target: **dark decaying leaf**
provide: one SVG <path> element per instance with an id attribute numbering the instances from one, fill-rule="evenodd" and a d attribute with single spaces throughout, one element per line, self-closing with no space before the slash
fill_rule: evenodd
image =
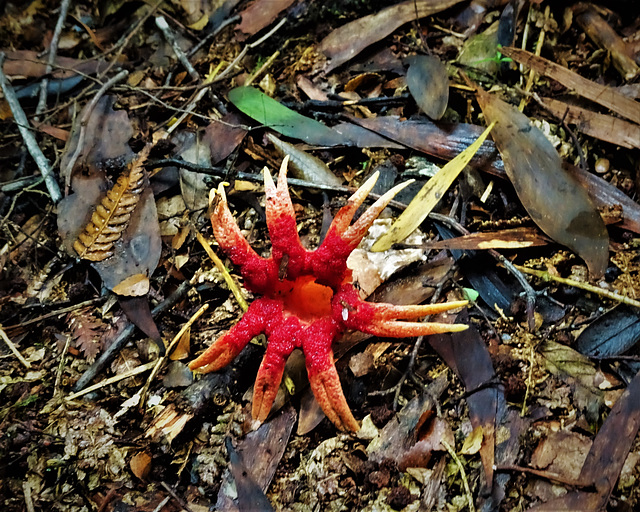
<path id="1" fill-rule="evenodd" d="M 362 148 L 377 147 L 381 147 L 393 149 L 403 149 L 403 146 L 395 142 L 361 126 L 347 122 L 337 123 L 333 128 L 336 132 L 343 136 L 351 145 Z"/>
<path id="2" fill-rule="evenodd" d="M 598 278 L 603 275 L 608 263 L 608 233 L 601 217 L 593 205 L 586 191 L 574 177 L 563 170 L 561 159 L 553 146 L 540 130 L 531 124 L 528 118 L 514 107 L 478 89 L 478 100 L 488 122 L 497 122 L 492 135 L 502 156 L 506 171 L 523 205 L 535 223 L 554 240 L 570 248 L 585 260 L 593 278 Z"/>
<path id="3" fill-rule="evenodd" d="M 383 9 L 374 14 L 366 16 L 346 24 L 335 30 L 322 40 L 319 46 L 319 50 L 331 59 L 326 71 L 331 70 L 343 64 L 357 55 L 370 45 L 388 36 L 405 23 L 442 11 L 460 2 L 462 0 L 408 0 Z"/>
<path id="4" fill-rule="evenodd" d="M 229 458 L 229 469 L 234 479 L 237 495 L 236 499 L 237 503 L 237 510 L 241 511 L 248 510 L 252 510 L 258 512 L 270 512 L 274 511 L 273 507 L 261 488 L 257 484 L 248 468 L 241 459 L 233 446 L 232 442 L 230 437 L 225 437 L 225 445 Z M 227 508 L 224 510 L 231 510 L 231 508 Z"/>
<path id="5" fill-rule="evenodd" d="M 425 118 L 403 120 L 396 116 L 379 117 L 364 119 L 350 117 L 351 121 L 404 145 L 432 156 L 446 160 L 450 160 L 470 146 L 484 131 L 482 127 L 463 123 L 450 124 L 446 123 L 435 123 Z M 504 166 L 493 141 L 486 140 L 480 147 L 476 154 L 472 159 L 469 165 L 504 177 Z"/>
<path id="6" fill-rule="evenodd" d="M 250 6 L 240 13 L 242 20 L 237 29 L 243 33 L 249 35 L 253 35 L 265 28 L 275 20 L 280 12 L 290 6 L 295 0 L 258 0 L 248 5 Z"/>
<path id="7" fill-rule="evenodd" d="M 446 67 L 437 56 L 429 56 L 422 55 L 418 56 L 411 56 L 405 60 L 409 65 L 406 77 L 407 85 L 411 94 L 420 108 L 426 115 L 432 119 L 439 120 L 444 114 L 447 107 L 449 95 L 449 81 Z"/>
<path id="8" fill-rule="evenodd" d="M 587 512 L 605 510 L 610 496 L 614 489 L 625 461 L 640 428 L 640 372 L 633 379 L 623 394 L 614 405 L 595 438 L 579 476 L 579 483 L 586 486 L 595 487 L 595 492 L 578 490 L 570 492 L 564 496 L 528 510 L 537 512 L 566 511 L 578 511 Z"/>
<path id="9" fill-rule="evenodd" d="M 494 260 L 485 253 L 477 253 L 473 251 L 464 251 L 452 248 L 451 254 L 455 260 L 459 262 L 463 274 L 474 289 L 491 309 L 497 307 L 504 311 L 509 311 L 519 292 L 513 279 L 507 280 L 496 273 Z M 442 239 L 448 240 L 454 237 L 453 232 L 436 222 L 435 226 Z"/>
<path id="10" fill-rule="evenodd" d="M 344 145 L 349 143 L 342 136 L 330 128 L 310 118 L 304 116 L 282 105 L 277 101 L 258 90 L 252 87 L 238 87 L 229 91 L 229 100 L 241 111 L 262 125 L 286 136 L 305 141 L 310 144 L 326 146 Z"/>
<path id="11" fill-rule="evenodd" d="M 236 483 L 237 495 L 237 502 L 230 494 L 230 472 L 225 472 L 216 503 L 216 509 L 232 512 L 250 510 L 272 510 L 268 501 L 264 495 L 270 484 L 287 445 L 296 420 L 296 411 L 289 406 L 276 415 L 273 419 L 263 424 L 256 430 L 246 435 L 243 439 L 238 441 L 236 448 L 237 459 L 232 459 L 230 468 Z M 257 504 L 265 508 L 256 508 Z"/>
<path id="12" fill-rule="evenodd" d="M 120 296 L 118 299 L 121 307 L 128 319 L 149 337 L 155 341 L 161 349 L 161 352 L 164 353 L 164 345 L 159 331 L 151 313 L 148 300 L 144 297 L 130 297 Z"/>
<path id="13" fill-rule="evenodd" d="M 7 76 L 40 77 L 46 74 L 48 56 L 42 56 L 40 52 L 33 50 L 14 50 L 10 51 L 5 51 L 6 60 L 3 66 L 3 70 Z M 69 78 L 77 73 L 90 74 L 99 72 L 107 67 L 108 63 L 102 60 L 83 60 L 58 56 L 55 57 L 55 64 L 50 76 L 56 78 Z"/>
<path id="14" fill-rule="evenodd" d="M 367 453 L 370 460 L 379 462 L 386 458 L 398 461 L 418 442 L 418 427 L 425 414 L 436 406 L 434 402 L 441 395 L 448 385 L 446 374 L 442 373 L 425 389 L 423 393 L 407 403 L 397 415 L 395 420 L 389 421 L 379 432 L 378 436 L 372 440 L 367 448 Z"/>
<path id="15" fill-rule="evenodd" d="M 212 165 L 216 165 L 230 155 L 239 145 L 247 134 L 247 130 L 242 126 L 242 119 L 240 115 L 232 112 L 224 116 L 220 122 L 213 120 L 205 130 L 203 138 L 203 142 L 209 145 Z"/>
<path id="16" fill-rule="evenodd" d="M 467 390 L 467 401 L 469 408 L 470 420 L 474 428 L 482 427 L 483 437 L 480 452 L 488 488 L 492 487 L 493 477 L 496 420 L 499 389 L 495 380 L 496 376 L 490 356 L 482 339 L 475 327 L 471 326 L 468 330 L 450 335 L 435 335 L 428 338 L 431 345 L 458 376 Z M 463 312 L 456 318 L 456 322 L 468 322 L 467 312 Z"/>
<path id="17" fill-rule="evenodd" d="M 576 341 L 576 349 L 586 356 L 594 358 L 604 358 L 622 354 L 634 346 L 640 339 L 640 315 L 636 309 L 625 306 L 620 306 L 602 315 L 588 326 L 578 337 Z"/>
<path id="18" fill-rule="evenodd" d="M 84 142 L 74 166 L 69 175 L 63 175 L 67 186 L 71 185 L 76 192 L 77 184 L 72 181 L 76 178 L 80 178 L 78 171 L 84 169 L 97 172 L 101 172 L 105 167 L 114 165 L 123 166 L 127 164 L 134 158 L 134 154 L 128 144 L 133 135 L 133 128 L 126 111 L 112 109 L 117 99 L 113 96 L 105 96 L 98 101 L 93 109 L 86 124 Z M 77 147 L 81 128 L 80 123 L 76 123 L 61 159 L 60 168 L 63 172 L 68 170 L 68 164 Z M 83 119 L 87 106 L 78 114 L 78 119 Z"/>
<path id="19" fill-rule="evenodd" d="M 436 249 L 456 249 L 471 250 L 494 249 L 498 248 L 505 249 L 516 249 L 537 246 L 547 245 L 549 242 L 547 238 L 541 235 L 537 229 L 524 227 L 487 232 L 479 232 L 444 240 L 440 240 L 433 242 L 428 242 L 425 247 Z"/>
<path id="20" fill-rule="evenodd" d="M 147 146 L 129 166 L 128 172 L 123 173 L 111 189 L 106 194 L 95 209 L 89 221 L 72 246 L 80 258 L 92 261 L 101 261 L 113 255 L 114 243 L 119 240 L 127 226 L 133 211 L 138 204 L 144 185 L 144 165 L 151 146 Z"/>
<path id="21" fill-rule="evenodd" d="M 106 287 L 121 295 L 136 296 L 145 295 L 149 289 L 149 278 L 157 266 L 161 255 L 161 240 L 155 200 L 150 187 L 145 187 L 138 206 L 131 217 L 130 221 L 121 238 L 114 244 L 114 257 L 93 264 L 99 273 Z"/>
<path id="22" fill-rule="evenodd" d="M 211 159 L 210 146 L 204 141 L 201 133 L 183 131 L 176 134 L 171 140 L 176 146 L 175 150 L 173 154 L 174 158 L 180 158 L 185 161 L 206 167 L 211 166 Z M 179 173 L 181 194 L 187 208 L 193 211 L 205 209 L 208 205 L 208 195 L 210 187 L 207 183 L 208 175 L 183 168 L 179 168 Z"/>

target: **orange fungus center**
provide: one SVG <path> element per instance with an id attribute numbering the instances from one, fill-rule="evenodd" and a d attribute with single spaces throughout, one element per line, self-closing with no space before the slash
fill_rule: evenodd
<path id="1" fill-rule="evenodd" d="M 334 293 L 330 287 L 322 285 L 316 282 L 315 278 L 311 276 L 301 276 L 293 280 L 283 280 L 279 284 L 276 294 L 283 302 L 285 312 L 296 316 L 303 321 L 307 322 L 311 322 L 321 317 L 331 315 L 331 303 Z"/>

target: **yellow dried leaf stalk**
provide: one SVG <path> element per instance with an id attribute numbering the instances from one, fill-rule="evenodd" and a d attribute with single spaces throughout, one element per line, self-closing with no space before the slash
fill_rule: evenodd
<path id="1" fill-rule="evenodd" d="M 113 255 L 113 247 L 128 225 L 131 215 L 138 203 L 144 186 L 144 164 L 149 153 L 150 145 L 147 145 L 129 166 L 129 171 L 120 176 L 112 188 L 106 193 L 101 202 L 95 209 L 90 220 L 72 246 L 81 258 L 93 261 L 101 261 Z"/>

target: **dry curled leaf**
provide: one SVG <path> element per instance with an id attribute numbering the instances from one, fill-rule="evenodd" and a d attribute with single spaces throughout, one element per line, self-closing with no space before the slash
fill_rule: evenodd
<path id="1" fill-rule="evenodd" d="M 89 311 L 85 309 L 72 314 L 67 317 L 68 324 L 71 330 L 70 334 L 74 342 L 74 346 L 82 352 L 88 362 L 93 362 L 98 354 L 102 350 L 103 344 L 102 336 L 106 328 L 102 321 L 92 315 Z"/>
<path id="2" fill-rule="evenodd" d="M 141 193 L 144 187 L 144 165 L 151 146 L 146 146 L 129 167 L 129 172 L 120 176 L 114 186 L 108 191 L 94 211 L 89 222 L 74 243 L 73 247 L 80 257 L 92 261 L 102 261 L 113 255 L 113 245 L 120 237 L 127 226 L 132 213 L 139 201 Z"/>
<path id="3" fill-rule="evenodd" d="M 554 240 L 568 247 L 584 259 L 592 276 L 597 279 L 603 276 L 609 260 L 609 241 L 607 229 L 600 215 L 590 199 L 587 190 L 570 174 L 563 170 L 561 158 L 552 144 L 539 129 L 531 124 L 528 118 L 514 107 L 478 88 L 478 100 L 487 121 L 497 123 L 492 135 L 503 159 L 505 170 L 522 204 L 538 227 Z"/>

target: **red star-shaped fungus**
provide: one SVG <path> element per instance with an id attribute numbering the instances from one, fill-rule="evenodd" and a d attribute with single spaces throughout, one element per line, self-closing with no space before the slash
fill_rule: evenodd
<path id="1" fill-rule="evenodd" d="M 349 254 L 355 249 L 379 214 L 406 183 L 398 185 L 382 196 L 351 225 L 354 214 L 366 198 L 377 180 L 377 173 L 360 187 L 337 213 L 322 244 L 313 252 L 302 247 L 297 231 L 295 214 L 288 190 L 286 176 L 288 158 L 284 158 L 276 187 L 268 170 L 264 169 L 267 223 L 272 245 L 271 258 L 261 258 L 250 246 L 241 233 L 229 209 L 222 185 L 218 189 L 217 202 L 210 213 L 214 235 L 220 246 L 239 269 L 247 289 L 262 296 L 254 301 L 238 323 L 214 342 L 209 348 L 189 365 L 191 369 L 206 372 L 219 370 L 230 363 L 254 336 L 264 333 L 268 338 L 268 345 L 255 382 L 252 410 L 253 417 L 261 422 L 267 418 L 281 381 L 286 360 L 295 348 L 301 348 L 304 354 L 311 389 L 327 417 L 340 429 L 358 431 L 359 425 L 346 402 L 334 363 L 332 343 L 345 330 L 350 329 L 385 337 L 406 337 L 465 330 L 466 325 L 407 321 L 466 305 L 466 301 L 427 305 L 398 306 L 390 304 L 364 302 L 353 285 L 351 273 L 346 264 Z"/>

